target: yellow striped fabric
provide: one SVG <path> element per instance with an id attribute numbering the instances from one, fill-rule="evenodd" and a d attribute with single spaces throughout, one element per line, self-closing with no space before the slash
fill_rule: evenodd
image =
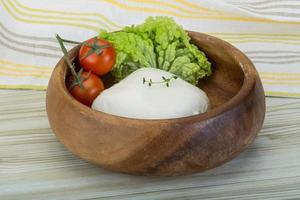
<path id="1" fill-rule="evenodd" d="M 300 1 L 280 0 L 246 0 L 242 1 L 234 0 L 138 0 L 49 0 L 40 1 L 32 0 L 0 0 L 0 88 L 15 89 L 25 89 L 42 90 L 47 88 L 48 80 L 55 65 L 62 55 L 54 36 L 57 33 L 67 38 L 81 41 L 94 36 L 101 30 L 115 31 L 126 25 L 142 23 L 149 16 L 163 15 L 172 17 L 187 30 L 203 32 L 223 39 L 231 43 L 243 51 L 255 64 L 262 80 L 267 96 L 300 97 Z"/>

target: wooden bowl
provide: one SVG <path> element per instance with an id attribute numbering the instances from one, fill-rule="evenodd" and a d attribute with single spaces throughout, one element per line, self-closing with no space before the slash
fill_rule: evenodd
<path id="1" fill-rule="evenodd" d="M 262 126 L 265 113 L 265 99 L 261 81 L 253 64 L 243 53 L 228 43 L 214 37 L 194 32 L 188 32 L 193 42 L 204 52 L 212 63 L 213 75 L 206 79 L 199 82 L 199 86 L 207 93 L 211 103 L 211 109 L 205 113 L 189 117 L 160 120 L 143 120 L 120 117 L 93 110 L 77 101 L 70 95 L 65 85 L 65 79 L 68 71 L 64 61 L 60 60 L 52 74 L 47 91 L 46 104 L 48 116 L 51 127 L 58 138 L 71 152 L 92 163 L 114 171 L 142 175 L 153 175 L 168 176 L 189 174 L 203 171 L 218 166 L 235 157 L 253 141 Z M 78 47 L 70 51 L 70 56 L 75 57 L 78 52 Z M 106 79 L 105 83 L 110 84 Z"/>

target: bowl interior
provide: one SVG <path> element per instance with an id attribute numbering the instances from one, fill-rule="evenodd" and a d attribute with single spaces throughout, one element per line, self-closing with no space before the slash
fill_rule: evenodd
<path id="1" fill-rule="evenodd" d="M 245 75 L 240 62 L 233 52 L 232 46 L 222 42 L 222 43 L 212 40 L 212 37 L 198 37 L 196 38 L 191 35 L 192 41 L 201 50 L 205 53 L 209 60 L 212 64 L 212 75 L 206 78 L 199 80 L 198 87 L 199 87 L 206 92 L 210 100 L 211 108 L 214 108 L 223 104 L 228 101 L 233 97 L 241 90 L 245 77 Z"/>
<path id="2" fill-rule="evenodd" d="M 212 75 L 200 80 L 197 86 L 206 92 L 209 98 L 211 106 L 210 109 L 220 106 L 228 101 L 237 94 L 240 90 L 243 84 L 245 76 L 240 64 L 238 60 L 232 52 L 232 48 L 230 45 L 228 46 L 219 40 L 210 36 L 203 35 L 199 38 L 197 33 L 194 37 L 193 33 L 189 33 L 192 41 L 199 49 L 205 53 L 209 60 L 212 64 Z M 114 84 L 114 80 L 111 74 L 108 74 L 100 78 L 104 81 L 105 88 L 109 88 Z M 77 47 L 73 55 L 77 55 L 79 48 Z M 78 59 L 74 59 L 74 62 L 78 63 Z M 69 75 L 69 72 L 66 73 Z M 79 66 L 78 64 L 75 66 Z"/>

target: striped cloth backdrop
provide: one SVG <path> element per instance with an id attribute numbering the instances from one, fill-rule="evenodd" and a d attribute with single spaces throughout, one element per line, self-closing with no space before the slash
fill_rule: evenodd
<path id="1" fill-rule="evenodd" d="M 113 31 L 127 25 L 142 23 L 147 16 L 166 15 L 172 17 L 186 29 L 210 34 L 230 42 L 247 54 L 257 67 L 263 82 L 267 95 L 278 96 L 300 97 L 300 0 L 171 0 L 45 0 L 41 1 L 33 0 L 0 0 L 0 88 L 46 89 L 51 72 L 58 60 L 62 55 L 54 36 L 56 32 L 65 38 L 81 41 L 96 35 L 102 29 Z"/>

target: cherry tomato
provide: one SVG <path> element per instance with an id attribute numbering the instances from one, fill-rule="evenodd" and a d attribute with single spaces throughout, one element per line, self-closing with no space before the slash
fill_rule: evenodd
<path id="1" fill-rule="evenodd" d="M 71 95 L 77 100 L 82 103 L 88 106 L 91 106 L 94 100 L 104 89 L 104 85 L 101 79 L 97 76 L 91 73 L 85 72 L 83 72 L 81 76 L 86 79 L 82 82 L 82 87 L 81 87 L 78 85 L 73 86 L 70 90 Z M 69 77 L 69 82 L 72 82 L 73 77 Z"/>
<path id="2" fill-rule="evenodd" d="M 93 38 L 91 38 L 84 43 L 88 43 L 87 44 L 95 47 L 93 54 L 89 54 L 92 48 L 83 44 L 80 49 L 79 54 L 79 60 L 81 67 L 83 67 L 86 71 L 90 71 L 95 74 L 99 75 L 103 75 L 109 72 L 112 68 L 116 61 L 116 53 L 114 47 L 107 41 L 103 39 Z M 101 53 L 98 52 L 98 56 L 97 53 L 97 47 L 101 47 L 106 46 L 105 48 L 100 49 Z"/>

